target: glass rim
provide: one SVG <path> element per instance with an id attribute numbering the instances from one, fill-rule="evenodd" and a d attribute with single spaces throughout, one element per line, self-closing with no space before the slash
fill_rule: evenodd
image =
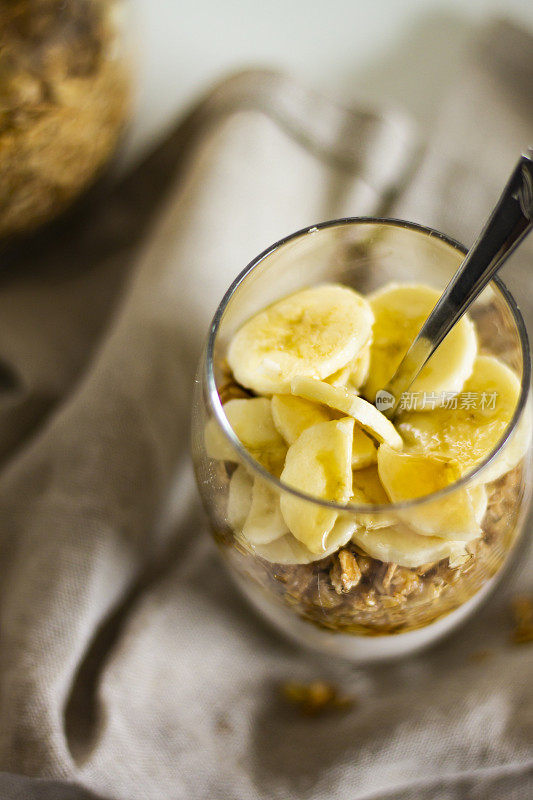
<path id="1" fill-rule="evenodd" d="M 401 502 L 382 504 L 343 504 L 319 498 L 301 491 L 283 482 L 265 469 L 244 447 L 233 430 L 225 414 L 215 381 L 214 358 L 215 343 L 221 322 L 228 305 L 243 281 L 270 255 L 290 242 L 316 231 L 347 225 L 374 224 L 407 229 L 442 241 L 465 256 L 468 249 L 452 237 L 427 226 L 397 218 L 362 216 L 340 218 L 324 221 L 301 229 L 282 238 L 261 252 L 234 279 L 225 293 L 215 313 L 210 326 L 205 351 L 205 377 L 210 408 L 223 433 L 239 457 L 251 470 L 268 483 L 272 484 L 278 492 L 286 492 L 302 500 L 339 512 L 362 513 L 387 513 L 412 509 L 442 499 L 461 488 L 467 487 L 500 453 L 518 425 L 527 402 L 531 379 L 531 361 L 528 335 L 523 317 L 513 296 L 502 280 L 496 275 L 489 284 L 496 286 L 512 314 L 519 336 L 522 359 L 522 372 L 519 398 L 513 415 L 503 434 L 491 452 L 471 470 L 453 483 L 433 493 Z"/>

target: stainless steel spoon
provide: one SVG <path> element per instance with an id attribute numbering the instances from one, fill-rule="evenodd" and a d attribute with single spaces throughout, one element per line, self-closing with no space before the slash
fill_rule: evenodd
<path id="1" fill-rule="evenodd" d="M 461 265 L 452 278 L 386 387 L 376 394 L 376 404 L 389 419 L 393 418 L 398 408 L 402 394 L 407 391 L 432 354 L 475 299 L 533 227 L 533 148 L 529 148 L 518 162 L 497 204 L 474 245 L 468 252 Z"/>

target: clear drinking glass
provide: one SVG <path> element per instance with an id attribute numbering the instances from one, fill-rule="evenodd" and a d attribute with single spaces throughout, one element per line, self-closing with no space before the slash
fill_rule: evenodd
<path id="1" fill-rule="evenodd" d="M 530 447 L 520 463 L 493 481 L 494 467 L 512 448 L 516 437 L 530 431 L 530 353 L 525 325 L 513 297 L 497 278 L 476 301 L 469 312 L 477 327 L 480 353 L 496 355 L 514 370 L 522 385 L 515 413 L 497 447 L 469 474 L 440 492 L 399 504 L 341 506 L 296 492 L 267 472 L 240 444 L 223 412 L 223 403 L 244 393 L 230 378 L 224 355 L 232 336 L 244 321 L 269 304 L 296 290 L 324 282 L 340 282 L 366 295 L 389 282 L 424 283 L 442 290 L 461 262 L 466 249 L 439 232 L 397 220 L 354 218 L 324 223 L 293 234 L 269 248 L 252 261 L 228 289 L 213 320 L 198 375 L 193 412 L 192 449 L 198 485 L 216 541 L 234 579 L 253 606 L 282 631 L 303 644 L 356 661 L 390 658 L 418 649 L 441 637 L 466 618 L 492 589 L 520 539 L 530 495 Z M 456 493 L 485 484 L 488 504 L 479 510 L 483 533 L 467 560 L 452 566 L 448 559 L 411 569 L 395 566 L 371 557 L 350 541 L 350 530 L 362 522 L 368 532 L 398 522 L 406 526 L 430 514 L 443 513 Z M 338 515 L 338 536 L 328 556 L 312 561 L 289 540 L 251 545 L 241 531 L 248 508 L 239 508 L 229 495 L 231 478 L 239 468 L 238 480 L 251 494 L 254 481 L 264 497 L 278 498 L 288 493 L 300 498 L 302 505 Z M 344 547 L 355 558 L 360 575 L 357 585 L 348 591 L 338 591 L 339 565 L 334 551 Z M 205 432 L 208 421 L 222 433 L 230 456 L 227 461 L 211 459 L 206 452 Z"/>

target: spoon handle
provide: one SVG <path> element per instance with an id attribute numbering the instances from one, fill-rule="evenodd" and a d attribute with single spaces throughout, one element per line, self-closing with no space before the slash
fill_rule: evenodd
<path id="1" fill-rule="evenodd" d="M 477 240 L 452 278 L 406 354 L 385 390 L 382 410 L 390 419 L 395 415 L 402 393 L 407 391 L 431 355 L 474 300 L 493 277 L 509 256 L 533 227 L 533 148 L 529 148 L 518 162 L 497 204 Z"/>

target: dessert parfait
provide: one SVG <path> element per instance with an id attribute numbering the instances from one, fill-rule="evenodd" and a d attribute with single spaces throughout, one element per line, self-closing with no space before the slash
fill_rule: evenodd
<path id="1" fill-rule="evenodd" d="M 381 280 L 379 268 L 375 275 L 378 285 L 363 293 L 346 280 L 323 281 L 283 294 L 243 319 L 234 320 L 212 370 L 218 408 L 196 416 L 195 447 L 198 478 L 217 539 L 246 595 L 276 624 L 303 642 L 356 659 L 387 657 L 424 645 L 450 629 L 477 604 L 494 582 L 518 540 L 527 499 L 527 476 L 531 423 L 523 385 L 523 354 L 513 318 L 496 286 L 456 325 L 402 398 L 393 423 L 379 409 L 379 397 L 442 290 L 420 280 Z M 407 228 L 406 234 L 423 236 L 424 230 Z"/>

